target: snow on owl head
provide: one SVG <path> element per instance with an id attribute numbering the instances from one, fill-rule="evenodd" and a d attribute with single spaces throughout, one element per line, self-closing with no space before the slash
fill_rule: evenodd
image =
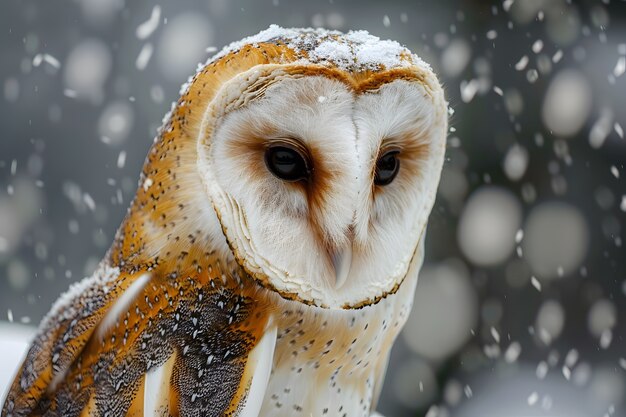
<path id="1" fill-rule="evenodd" d="M 288 298 L 329 308 L 364 306 L 398 289 L 413 259 L 419 256 L 420 243 L 434 199 L 444 155 L 447 111 L 440 84 L 427 65 L 395 42 L 382 41 L 361 31 L 345 35 L 334 32 L 272 28 L 223 52 L 208 68 L 237 67 L 223 82 L 204 112 L 198 139 L 198 166 L 207 194 L 214 207 L 227 240 L 239 263 L 262 284 Z"/>

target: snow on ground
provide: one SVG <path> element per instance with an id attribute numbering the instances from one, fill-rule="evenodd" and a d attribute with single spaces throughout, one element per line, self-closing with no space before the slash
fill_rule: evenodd
<path id="1" fill-rule="evenodd" d="M 4 322 L 0 322 L 0 404 L 3 404 L 6 393 L 12 381 L 15 374 L 25 355 L 31 340 L 35 333 L 35 328 L 28 326 L 20 325 Z"/>

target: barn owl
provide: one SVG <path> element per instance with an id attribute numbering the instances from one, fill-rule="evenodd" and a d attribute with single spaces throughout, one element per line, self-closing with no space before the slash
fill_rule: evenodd
<path id="1" fill-rule="evenodd" d="M 93 275 L 75 285 L 56 302 L 42 324 L 5 400 L 2 416 L 341 416 L 372 416 L 378 399 L 391 346 L 409 314 L 423 255 L 424 236 L 444 160 L 448 108 L 436 76 L 425 62 L 394 41 L 385 41 L 361 31 L 343 33 L 318 29 L 286 29 L 275 26 L 227 47 L 201 67 L 185 86 L 158 134 L 146 160 L 135 197 L 109 251 Z"/>

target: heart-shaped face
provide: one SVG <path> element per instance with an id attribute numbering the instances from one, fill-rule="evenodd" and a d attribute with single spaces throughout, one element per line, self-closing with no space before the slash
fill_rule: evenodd
<path id="1" fill-rule="evenodd" d="M 226 238 L 239 264 L 262 284 L 285 297 L 327 308 L 354 308 L 370 304 L 398 289 L 418 251 L 433 203 L 443 161 L 447 118 L 442 92 L 435 78 L 415 67 L 362 73 L 357 76 L 321 65 L 296 63 L 258 65 L 232 78 L 220 88 L 205 114 L 198 144 L 200 172 Z"/>

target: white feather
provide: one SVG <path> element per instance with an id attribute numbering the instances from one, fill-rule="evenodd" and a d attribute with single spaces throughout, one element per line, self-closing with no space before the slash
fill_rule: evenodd
<path id="1" fill-rule="evenodd" d="M 271 372 L 277 336 L 277 326 L 271 322 L 260 341 L 250 354 L 246 366 L 246 371 L 253 368 L 254 372 L 251 384 L 243 407 L 239 412 L 238 417 L 258 417 L 263 403 Z"/>
<path id="2" fill-rule="evenodd" d="M 98 326 L 97 333 L 98 337 L 103 337 L 106 333 L 118 320 L 121 314 L 125 313 L 128 309 L 130 305 L 136 298 L 139 293 L 143 290 L 145 286 L 151 278 L 151 274 L 145 273 L 138 277 L 128 287 L 119 297 L 107 313 Z"/>
<path id="3" fill-rule="evenodd" d="M 147 372 L 145 376 L 144 389 L 144 417 L 157 417 L 162 415 L 165 392 L 169 387 L 169 381 L 171 376 L 172 358 L 171 358 L 160 366 Z"/>

